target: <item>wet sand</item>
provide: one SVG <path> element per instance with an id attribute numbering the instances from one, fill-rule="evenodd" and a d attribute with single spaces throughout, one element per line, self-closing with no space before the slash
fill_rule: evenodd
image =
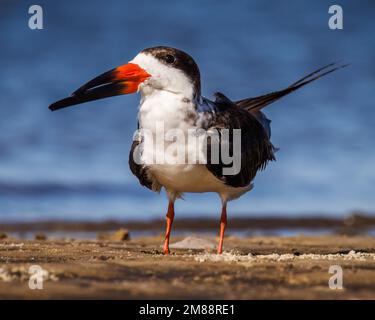
<path id="1" fill-rule="evenodd" d="M 228 237 L 224 245 L 225 253 L 220 256 L 215 254 L 213 249 L 217 242 L 217 238 L 190 238 L 190 242 L 181 237 L 174 237 L 171 243 L 177 243 L 170 256 L 164 256 L 161 252 L 162 236 L 141 238 L 125 241 L 83 240 L 21 240 L 7 238 L 0 240 L 0 298 L 5 299 L 17 298 L 26 299 L 94 298 L 105 299 L 291 299 L 375 299 L 375 239 L 368 236 L 341 236 L 337 235 L 306 237 L 302 235 L 295 237 L 250 237 L 246 238 Z M 30 276 L 28 272 L 31 265 L 38 265 L 48 272 L 43 283 L 43 290 L 31 290 L 28 285 Z M 332 290 L 328 286 L 328 280 L 333 275 L 328 272 L 330 265 L 340 265 L 343 270 L 343 289 Z M 186 245 L 192 247 L 201 247 L 206 249 L 185 249 Z"/>
<path id="2" fill-rule="evenodd" d="M 262 216 L 242 217 L 230 217 L 229 224 L 230 229 L 227 231 L 236 230 L 248 230 L 246 231 L 263 230 L 297 229 L 316 230 L 326 229 L 334 233 L 345 233 L 349 234 L 366 232 L 368 229 L 375 228 L 375 213 L 369 214 L 358 212 L 354 212 L 347 215 L 343 218 L 319 216 L 316 215 L 312 216 L 301 215 L 300 217 L 283 217 L 279 215 L 266 217 Z M 165 219 L 154 219 L 156 220 L 134 221 L 100 221 L 96 222 L 90 221 L 48 221 L 4 223 L 0 224 L 0 232 L 49 232 L 53 231 L 74 232 L 83 232 L 112 231 L 121 228 L 125 228 L 134 231 L 162 231 L 165 227 Z M 213 230 L 217 233 L 219 224 L 218 219 L 207 218 L 199 216 L 193 217 L 188 218 L 180 217 L 174 221 L 173 230 L 188 230 L 189 232 Z"/>

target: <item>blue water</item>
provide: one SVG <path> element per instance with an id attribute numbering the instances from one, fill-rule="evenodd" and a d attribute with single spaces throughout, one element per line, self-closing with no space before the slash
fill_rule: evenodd
<path id="1" fill-rule="evenodd" d="M 210 98 L 214 91 L 222 91 L 234 100 L 283 88 L 318 67 L 339 60 L 353 63 L 350 67 L 328 76 L 267 108 L 267 115 L 272 119 L 273 143 L 280 148 L 276 161 L 256 177 L 255 190 L 230 204 L 231 215 L 280 214 L 298 215 L 311 214 L 343 215 L 352 210 L 375 211 L 374 187 L 375 183 L 375 107 L 374 102 L 375 72 L 374 1 L 339 1 L 344 10 L 344 30 L 333 31 L 328 28 L 328 8 L 332 1 L 165 1 L 36 1 L 44 8 L 44 29 L 34 31 L 27 28 L 29 1 L 2 0 L 0 4 L 0 220 L 73 219 L 139 219 L 163 216 L 166 205 L 165 196 L 155 194 L 141 187 L 128 168 L 127 159 L 133 132 L 136 128 L 138 95 L 116 97 L 52 113 L 46 108 L 50 103 L 67 95 L 91 78 L 113 67 L 127 62 L 143 48 L 158 45 L 174 46 L 189 52 L 201 66 L 203 93 Z M 219 204 L 216 194 L 189 195 L 177 204 L 178 215 L 198 214 L 218 216 Z"/>

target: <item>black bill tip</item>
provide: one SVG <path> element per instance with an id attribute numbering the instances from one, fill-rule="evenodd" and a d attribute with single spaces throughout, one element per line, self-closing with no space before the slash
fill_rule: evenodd
<path id="1" fill-rule="evenodd" d="M 80 103 L 77 98 L 76 96 L 72 96 L 65 98 L 51 104 L 48 108 L 52 111 L 55 111 L 64 108 Z"/>
<path id="2" fill-rule="evenodd" d="M 105 98 L 119 95 L 123 94 L 124 88 L 126 88 L 126 84 L 118 82 L 116 83 L 109 83 L 89 90 L 83 91 L 77 94 L 73 93 L 72 95 L 68 97 L 51 104 L 48 108 L 52 111 L 54 111 L 75 105 L 80 104 L 91 101 Z"/>

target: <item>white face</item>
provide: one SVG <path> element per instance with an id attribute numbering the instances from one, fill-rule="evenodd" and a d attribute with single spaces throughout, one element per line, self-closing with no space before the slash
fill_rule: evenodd
<path id="1" fill-rule="evenodd" d="M 172 93 L 181 95 L 186 98 L 192 99 L 193 95 L 193 85 L 189 78 L 180 70 L 165 64 L 150 54 L 144 53 L 139 53 L 134 59 L 128 62 L 139 65 L 139 66 L 152 76 L 138 86 L 138 91 L 144 96 L 149 95 L 159 90 L 167 91 Z"/>

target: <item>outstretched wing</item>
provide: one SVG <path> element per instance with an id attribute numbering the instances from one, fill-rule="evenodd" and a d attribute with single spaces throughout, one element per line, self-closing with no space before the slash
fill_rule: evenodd
<path id="1" fill-rule="evenodd" d="M 337 70 L 345 67 L 350 64 L 339 65 L 335 63 L 331 63 L 327 65 L 312 72 L 294 83 L 288 87 L 282 90 L 263 95 L 256 97 L 243 99 L 235 102 L 234 103 L 250 112 L 260 110 L 266 106 L 278 100 L 284 96 L 289 94 L 310 83 L 324 76 Z"/>

